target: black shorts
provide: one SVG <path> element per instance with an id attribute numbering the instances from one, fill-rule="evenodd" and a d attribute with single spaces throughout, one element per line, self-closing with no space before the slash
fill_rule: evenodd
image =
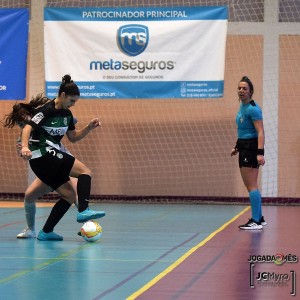
<path id="1" fill-rule="evenodd" d="M 258 162 L 257 159 L 258 139 L 256 138 L 252 138 L 254 139 L 238 139 L 237 144 L 237 148 L 239 152 L 239 167 L 259 168 Z"/>
<path id="2" fill-rule="evenodd" d="M 74 163 L 75 159 L 73 156 L 59 150 L 52 148 L 50 153 L 48 153 L 38 158 L 32 159 L 29 161 L 31 168 L 36 175 L 41 181 L 55 190 L 63 184 L 70 180 L 69 175 Z"/>

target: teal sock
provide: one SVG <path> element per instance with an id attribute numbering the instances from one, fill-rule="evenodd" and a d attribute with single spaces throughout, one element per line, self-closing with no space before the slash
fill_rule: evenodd
<path id="1" fill-rule="evenodd" d="M 28 202 L 24 201 L 25 216 L 26 218 L 28 228 L 34 231 L 35 229 L 35 221 L 36 207 L 36 203 L 34 202 Z"/>
<path id="2" fill-rule="evenodd" d="M 260 206 L 259 215 L 259 219 L 263 218 L 262 217 L 262 203 Z M 261 200 L 261 202 L 262 202 L 262 201 Z"/>
<path id="3" fill-rule="evenodd" d="M 251 206 L 252 212 L 252 219 L 257 222 L 259 222 L 261 218 L 261 195 L 259 190 L 252 190 L 254 191 L 250 191 L 249 194 Z"/>

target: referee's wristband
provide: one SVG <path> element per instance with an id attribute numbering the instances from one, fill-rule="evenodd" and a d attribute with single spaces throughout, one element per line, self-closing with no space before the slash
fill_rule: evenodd
<path id="1" fill-rule="evenodd" d="M 264 149 L 257 149 L 257 155 L 264 155 Z"/>

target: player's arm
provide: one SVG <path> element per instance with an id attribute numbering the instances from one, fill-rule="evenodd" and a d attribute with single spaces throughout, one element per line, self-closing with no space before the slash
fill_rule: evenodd
<path id="1" fill-rule="evenodd" d="M 258 162 L 260 165 L 264 165 L 265 162 L 264 157 L 264 149 L 265 137 L 264 133 L 263 120 L 255 120 L 257 121 L 253 121 L 254 126 L 258 134 L 258 151 L 257 158 Z"/>
<path id="2" fill-rule="evenodd" d="M 235 147 L 231 149 L 231 156 L 233 156 L 237 154 L 238 152 L 238 150 L 236 146 Z"/>
<path id="3" fill-rule="evenodd" d="M 29 140 L 31 135 L 32 127 L 31 125 L 27 124 L 26 124 L 22 131 L 21 138 L 21 144 L 22 146 L 21 151 L 21 155 L 23 159 L 28 160 L 31 158 L 32 154 L 29 148 Z"/>
<path id="4" fill-rule="evenodd" d="M 91 120 L 90 123 L 83 128 L 79 130 L 78 129 L 72 130 L 68 130 L 67 133 L 66 133 L 69 140 L 74 143 L 82 139 L 92 130 L 100 126 L 101 126 L 101 124 L 98 118 L 95 118 Z"/>
<path id="5" fill-rule="evenodd" d="M 16 149 L 18 156 L 21 156 L 21 152 L 22 146 L 21 141 L 22 129 L 20 133 L 20 134 L 17 139 L 16 142 Z"/>
<path id="6" fill-rule="evenodd" d="M 265 137 L 264 132 L 263 121 L 261 120 L 257 120 L 253 122 L 253 123 L 258 134 L 258 149 L 264 149 Z"/>

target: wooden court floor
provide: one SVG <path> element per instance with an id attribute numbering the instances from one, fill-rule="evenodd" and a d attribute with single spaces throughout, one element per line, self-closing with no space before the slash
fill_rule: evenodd
<path id="1" fill-rule="evenodd" d="M 162 300 L 167 299 L 197 300 L 216 299 L 228 300 L 253 299 L 299 299 L 300 291 L 300 270 L 298 261 L 300 253 L 300 206 L 265 206 L 263 212 L 268 225 L 261 231 L 239 231 L 237 226 L 247 221 L 250 213 L 249 207 L 240 205 L 158 204 L 91 204 L 91 208 L 105 210 L 108 215 L 99 221 L 103 228 L 103 235 L 97 243 L 88 243 L 76 234 L 81 225 L 76 222 L 76 208 L 72 207 L 56 228 L 56 232 L 64 236 L 64 242 L 42 242 L 35 239 L 17 239 L 16 235 L 25 227 L 24 211 L 21 203 L 0 202 L 0 300 L 46 300 L 109 299 L 113 300 L 136 299 Z M 41 228 L 49 214 L 52 204 L 39 204 L 37 211 L 37 229 Z"/>

